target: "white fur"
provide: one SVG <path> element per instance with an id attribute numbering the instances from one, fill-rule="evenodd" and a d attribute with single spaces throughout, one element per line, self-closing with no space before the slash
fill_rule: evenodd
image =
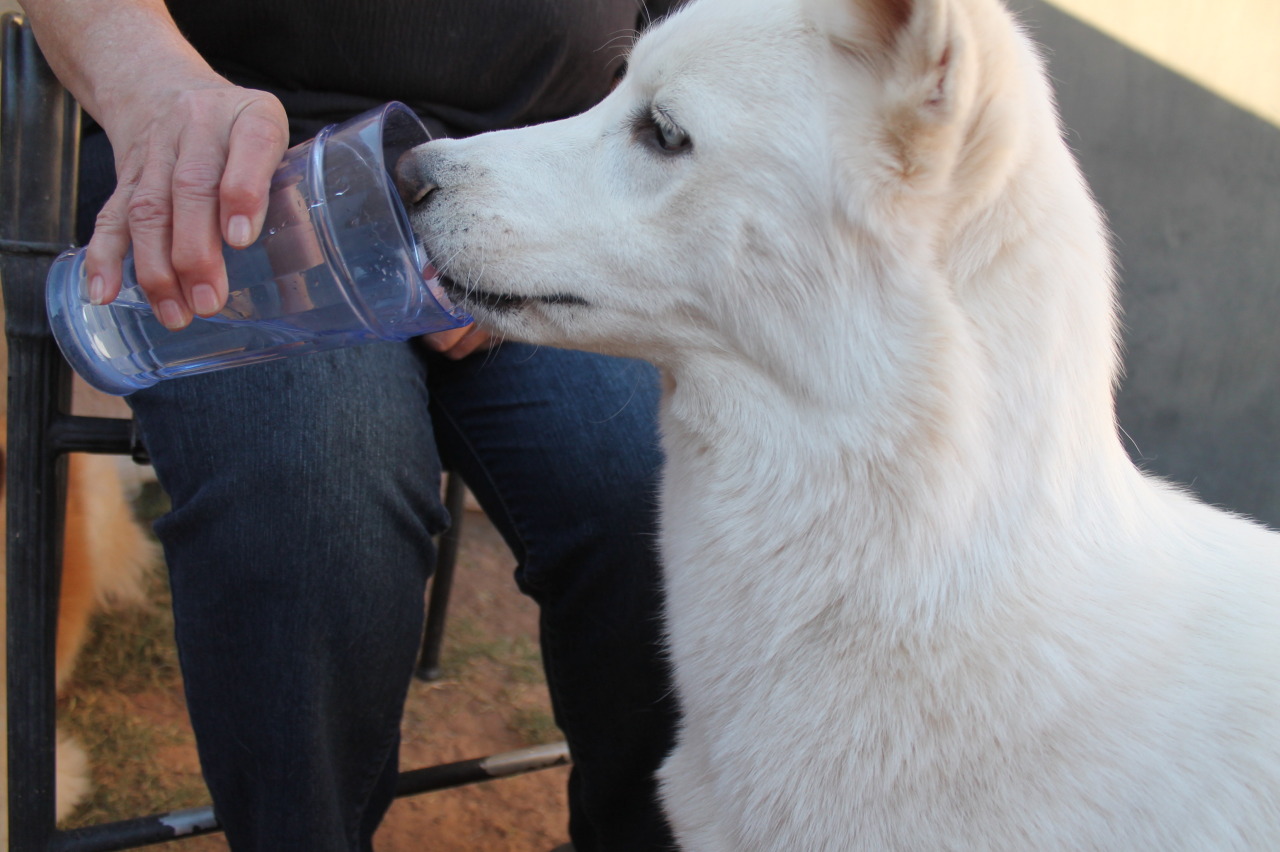
<path id="1" fill-rule="evenodd" d="M 1064 144 L 1038 54 L 996 0 L 698 0 L 639 40 L 624 83 L 594 110 L 563 122 L 421 147 L 411 165 L 430 191 L 413 213 L 434 257 L 485 323 L 511 337 L 651 359 L 667 381 L 661 422 L 668 463 L 661 500 L 670 652 L 685 722 L 661 777 L 665 804 L 683 848 L 692 852 L 845 852 L 849 850 L 1104 850 L 1280 850 L 1280 535 L 1203 505 L 1132 467 L 1117 436 L 1112 399 L 1116 354 L 1111 258 L 1099 215 Z M 656 109 L 689 135 L 690 148 L 663 152 L 650 114 Z M 486 293 L 511 296 L 501 309 L 485 310 Z"/>
<path id="2" fill-rule="evenodd" d="M 80 744 L 73 738 L 59 730 L 57 734 L 56 743 L 55 815 L 58 822 L 70 815 L 92 792 L 90 760 Z"/>

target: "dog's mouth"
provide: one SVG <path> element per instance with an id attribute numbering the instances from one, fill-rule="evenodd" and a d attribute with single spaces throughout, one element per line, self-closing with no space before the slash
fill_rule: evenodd
<path id="1" fill-rule="evenodd" d="M 561 293 L 542 295 L 523 295 L 487 290 L 474 285 L 462 285 L 446 272 L 437 269 L 440 285 L 448 297 L 456 304 L 462 305 L 468 309 L 479 308 L 491 313 L 513 313 L 534 304 L 585 307 L 590 306 L 586 300 L 573 294 Z"/>

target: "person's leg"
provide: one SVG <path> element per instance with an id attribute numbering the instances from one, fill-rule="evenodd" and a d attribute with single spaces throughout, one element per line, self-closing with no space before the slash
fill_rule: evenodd
<path id="1" fill-rule="evenodd" d="M 179 651 L 203 768 L 228 838 L 237 850 L 364 850 L 394 791 L 400 713 L 420 639 L 424 581 L 434 562 L 431 538 L 447 522 L 439 500 L 439 465 L 431 435 L 421 357 L 407 344 L 362 347 L 161 383 L 130 398 L 159 475 L 173 502 L 173 512 L 157 525 L 170 565 Z M 96 213 L 115 187 L 113 152 L 101 131 L 86 134 L 81 147 L 79 241 L 88 241 Z"/>
<path id="2" fill-rule="evenodd" d="M 508 343 L 458 363 L 433 357 L 429 371 L 434 425 L 443 460 L 462 475 L 518 557 L 518 584 L 541 605 L 542 649 L 557 721 L 566 733 L 574 760 L 570 789 L 571 832 L 577 852 L 673 849 L 673 842 L 657 804 L 653 774 L 672 744 L 676 712 L 660 645 L 661 596 L 655 537 L 657 475 L 661 459 L 655 425 L 659 389 L 656 371 L 645 363 Z"/>
<path id="3" fill-rule="evenodd" d="M 439 435 L 450 444 L 451 463 L 468 481 L 520 559 L 520 585 L 542 605 L 544 651 L 558 720 L 565 729 L 576 759 L 570 792 L 572 831 L 580 850 L 670 849 L 672 842 L 656 805 L 652 775 L 672 742 L 676 713 L 660 651 L 660 595 L 653 537 L 658 452 L 655 419 L 657 384 L 654 370 L 640 363 L 509 344 L 459 363 L 433 359 L 433 388 L 448 415 Z M 134 397 L 150 435 L 159 466 L 167 484 L 196 498 L 185 514 L 197 540 L 184 542 L 182 521 L 163 528 L 178 566 L 174 595 L 199 603 L 207 585 L 233 608 L 241 589 L 234 566 L 204 577 L 199 556 L 205 539 L 231 536 L 221 544 L 247 556 L 262 553 L 251 543 L 237 545 L 235 525 L 201 516 L 252 492 L 279 496 L 254 501 L 283 515 L 297 511 L 298 501 L 318 507 L 338 485 L 319 467 L 307 467 L 290 433 L 313 425 L 326 434 L 316 441 L 333 443 L 374 423 L 406 445 L 403 460 L 420 478 L 402 469 L 400 487 L 420 486 L 423 511 L 416 519 L 372 516 L 371 541 L 395 532 L 425 571 L 431 552 L 421 537 L 441 522 L 433 488 L 438 475 L 430 441 L 420 437 L 429 420 L 404 405 L 362 420 L 359 403 L 334 420 L 324 401 L 338 389 L 324 379 L 320 363 L 347 377 L 356 399 L 380 385 L 405 390 L 413 383 L 340 367 L 346 356 L 336 353 L 182 380 Z M 295 784 L 324 776 L 326 785 L 343 784 L 345 767 L 298 767 L 285 749 L 278 755 L 236 744 L 236 730 L 221 728 L 218 690 L 200 684 L 231 680 L 236 692 L 261 693 L 257 705 L 280 714 L 310 709 L 309 726 L 326 721 L 311 698 L 276 689 L 276 665 L 264 660 L 240 679 L 235 669 L 206 673 L 207 643 L 201 642 L 198 619 L 186 630 L 187 609 L 177 600 L 180 637 L 191 637 L 192 653 L 183 652 L 206 759 L 221 816 L 229 825 L 247 811 L 246 828 L 232 831 L 267 848 L 332 848 L 321 843 L 273 841 L 272 837 L 322 835 L 323 828 L 271 830 L 260 841 L 253 815 L 270 822 L 279 801 L 289 809 Z M 115 185 L 110 149 L 101 133 L 87 137 L 82 147 L 80 239 L 87 240 L 95 211 Z M 257 448 L 261 433 L 223 433 L 218 416 L 240 412 L 276 437 L 282 456 L 307 473 L 289 482 Z M 287 776 L 271 801 L 259 802 L 239 784 L 245 752 L 257 764 L 283 760 L 271 777 Z M 221 484 L 206 496 L 197 485 L 200 472 L 187 467 L 210 439 L 235 465 L 206 464 L 204 474 Z M 294 579 L 268 572 L 261 579 L 278 578 L 275 595 L 289 599 L 290 584 L 326 576 L 298 566 L 312 556 L 286 549 Z M 388 799 L 395 766 L 391 755 L 383 762 L 376 803 L 363 814 L 366 837 Z M 416 591 L 386 595 L 392 608 L 403 605 L 420 612 L 420 575 L 395 582 Z M 323 612 L 356 572 L 340 572 L 330 596 L 305 595 L 312 612 Z M 199 384 L 228 385 L 223 407 L 195 395 Z M 252 726 L 253 702 L 236 701 L 226 714 Z M 372 561 L 390 570 L 409 566 L 388 551 Z M 260 370 L 255 388 L 237 387 L 234 378 Z M 192 616 L 217 615 L 216 606 L 196 605 Z M 299 640 L 278 659 L 306 655 Z M 306 542 L 320 549 L 337 526 Z M 342 721 L 329 726 L 328 742 L 343 735 Z M 292 373 L 312 375 L 289 392 Z M 253 606 L 239 620 L 271 611 Z M 397 372 L 412 372 L 409 361 L 397 359 Z M 180 420 L 169 405 L 191 408 Z M 269 527 L 279 519 L 245 518 Z M 365 767 L 379 764 L 377 755 L 366 755 Z M 305 398 L 311 405 L 285 411 Z M 249 633 L 271 626 L 253 622 Z M 171 389 L 178 400 L 162 402 Z"/>
<path id="4" fill-rule="evenodd" d="M 439 500 L 439 465 L 431 435 L 422 361 L 407 343 L 359 347 L 165 382 L 131 397 L 147 448 L 174 508 L 156 524 L 170 566 L 177 641 L 204 774 L 234 850 L 368 850 L 371 833 L 390 802 L 402 708 L 420 640 L 424 583 L 435 559 L 431 538 L 448 520 Z"/>

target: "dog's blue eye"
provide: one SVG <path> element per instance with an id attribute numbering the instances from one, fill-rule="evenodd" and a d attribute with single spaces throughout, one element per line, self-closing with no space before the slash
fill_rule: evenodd
<path id="1" fill-rule="evenodd" d="M 630 122 L 633 140 L 666 154 L 679 154 L 692 148 L 692 141 L 687 132 L 672 120 L 667 110 L 653 105 L 636 110 L 632 115 Z"/>
<path id="2" fill-rule="evenodd" d="M 631 117 L 631 129 L 634 140 L 665 154 L 674 154 L 683 152 L 691 148 L 692 144 L 690 137 L 679 125 L 672 120 L 666 110 L 652 105 L 636 110 Z"/>
<path id="3" fill-rule="evenodd" d="M 652 115 L 652 122 L 658 147 L 665 151 L 675 152 L 686 149 L 690 146 L 691 141 L 687 133 L 670 119 L 664 110 L 654 108 Z"/>

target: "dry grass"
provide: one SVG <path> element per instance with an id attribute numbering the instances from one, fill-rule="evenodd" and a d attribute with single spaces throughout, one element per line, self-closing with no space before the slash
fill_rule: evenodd
<path id="1" fill-rule="evenodd" d="M 91 757 L 94 793 L 68 820 L 63 827 L 77 827 L 208 804 L 208 794 L 200 777 L 191 728 L 187 720 L 173 634 L 169 590 L 161 570 L 151 580 L 149 604 L 145 609 L 99 614 L 93 622 L 91 637 L 59 704 L 59 724 L 79 740 Z M 498 714 L 518 744 L 538 744 L 562 739 L 547 704 L 539 650 L 533 635 L 494 632 L 493 627 L 510 628 L 483 611 L 469 611 L 455 590 L 455 606 L 449 622 L 442 663 L 445 677 L 435 684 L 415 683 L 406 714 L 406 741 L 427 742 L 450 736 L 437 704 L 442 695 L 457 695 L 481 701 L 484 711 Z M 166 511 L 167 502 L 155 487 L 145 489 L 136 507 L 147 522 Z M 459 562 L 459 586 L 475 573 L 475 554 L 468 554 L 465 546 Z M 488 753 L 480 742 L 478 754 Z"/>
<path id="2" fill-rule="evenodd" d="M 166 759 L 170 750 L 195 741 L 182 709 L 182 686 L 174 644 L 169 592 L 163 571 L 158 570 L 148 578 L 148 607 L 96 614 L 89 637 L 58 707 L 59 726 L 80 741 L 90 756 L 93 778 L 93 795 L 66 821 L 69 828 L 206 804 L 209 797 L 197 771 L 175 771 Z M 139 517 L 148 523 L 168 509 L 168 501 L 158 487 L 146 487 L 134 505 Z M 139 708 L 155 708 L 158 699 L 170 705 L 164 712 L 139 713 Z"/>

